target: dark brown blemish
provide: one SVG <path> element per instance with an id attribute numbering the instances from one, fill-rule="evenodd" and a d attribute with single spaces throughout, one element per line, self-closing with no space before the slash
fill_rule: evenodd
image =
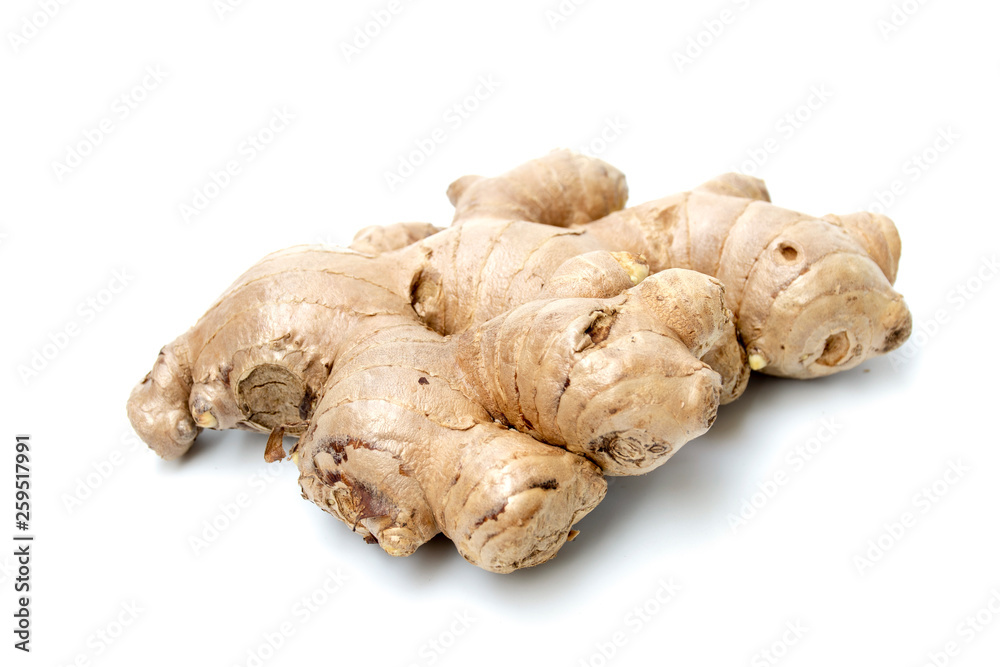
<path id="1" fill-rule="evenodd" d="M 324 483 L 329 486 L 333 486 L 337 484 L 342 481 L 342 476 L 340 472 L 341 471 L 321 470 Z"/>
<path id="2" fill-rule="evenodd" d="M 556 479 L 550 479 L 542 482 L 535 483 L 528 487 L 530 489 L 539 488 L 545 490 L 556 490 L 560 487 Z"/>
<path id="3" fill-rule="evenodd" d="M 306 386 L 302 399 L 299 406 L 299 416 L 301 420 L 305 421 L 309 419 L 313 409 L 313 403 L 315 398 L 315 394 L 309 386 Z"/>
<path id="4" fill-rule="evenodd" d="M 615 318 L 612 314 L 600 313 L 596 319 L 591 323 L 586 332 L 591 339 L 594 345 L 598 345 L 607 339 Z"/>
<path id="5" fill-rule="evenodd" d="M 905 323 L 889 332 L 885 339 L 883 346 L 880 352 L 885 353 L 896 349 L 908 339 L 911 333 L 912 327 L 912 322 L 908 317 Z"/>
<path id="6" fill-rule="evenodd" d="M 340 464 L 348 460 L 348 447 L 354 447 L 356 442 L 351 439 L 335 439 L 331 438 L 320 443 L 317 447 L 318 451 L 329 453 L 336 464 Z"/>
<path id="7" fill-rule="evenodd" d="M 596 454 L 606 455 L 620 463 L 638 463 L 646 460 L 648 455 L 661 456 L 671 453 L 674 447 L 668 442 L 654 440 L 650 443 L 645 443 L 632 435 L 622 435 L 626 432 L 618 430 L 607 433 L 589 442 L 587 446 L 588 450 Z M 629 458 L 632 454 L 639 453 L 634 450 L 638 450 L 642 452 L 641 458 Z M 714 419 L 714 413 L 709 419 Z M 622 446 L 627 444 L 632 446 Z"/>
<path id="8" fill-rule="evenodd" d="M 597 453 L 606 453 L 612 449 L 612 444 L 617 440 L 621 433 L 621 431 L 614 431 L 595 439 L 588 443 L 591 450 Z"/>
<path id="9" fill-rule="evenodd" d="M 357 506 L 358 511 L 355 521 L 359 522 L 364 519 L 380 517 L 387 517 L 393 515 L 394 505 L 375 488 L 365 483 L 351 485 L 352 497 Z"/>
<path id="10" fill-rule="evenodd" d="M 496 520 L 499 515 L 503 513 L 506 509 L 509 499 L 505 499 L 502 504 L 484 516 L 474 524 L 473 528 L 476 529 L 478 528 L 488 521 Z"/>
<path id="11" fill-rule="evenodd" d="M 428 385 L 429 383 L 428 379 L 425 377 L 420 377 L 418 381 L 419 385 Z"/>
<path id="12" fill-rule="evenodd" d="M 562 387 L 561 391 L 559 392 L 558 396 L 555 397 L 557 405 L 559 401 L 561 401 L 563 395 L 566 391 L 570 385 L 571 379 L 567 376 L 564 381 Z"/>
<path id="13" fill-rule="evenodd" d="M 317 445 L 317 451 L 330 453 L 334 458 L 336 462 L 347 461 L 347 449 L 367 449 L 373 451 L 383 451 L 374 444 L 360 439 L 344 437 L 331 437 L 324 440 Z"/>

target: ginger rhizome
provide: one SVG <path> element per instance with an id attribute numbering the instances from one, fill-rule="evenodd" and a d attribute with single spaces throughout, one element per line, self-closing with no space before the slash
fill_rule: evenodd
<path id="1" fill-rule="evenodd" d="M 554 189 L 542 181 L 522 178 L 523 173 L 581 171 L 573 163 L 588 159 L 565 151 L 557 151 L 495 178 L 465 177 L 455 182 L 447 193 L 456 207 L 455 224 L 492 217 L 504 218 L 512 211 L 534 216 L 523 219 L 582 230 L 604 250 L 629 252 L 645 257 L 652 273 L 669 268 L 686 268 L 716 277 L 726 286 L 726 301 L 736 318 L 752 369 L 779 376 L 801 378 L 818 377 L 855 367 L 864 360 L 895 349 L 908 338 L 913 323 L 902 297 L 892 289 L 900 256 L 900 238 L 894 225 L 888 217 L 867 212 L 817 218 L 774 206 L 762 180 L 739 174 L 725 174 L 685 193 L 670 196 L 609 214 L 591 223 L 571 215 L 537 215 L 531 204 L 552 197 Z M 624 188 L 624 178 L 611 166 L 586 170 L 589 177 L 606 182 L 589 186 L 594 193 Z"/>
<path id="2" fill-rule="evenodd" d="M 711 426 L 719 406 L 736 399 L 745 389 L 751 367 L 801 378 L 840 370 L 902 342 L 908 333 L 909 313 L 891 287 L 900 247 L 891 221 L 871 216 L 813 219 L 772 207 L 759 180 L 727 175 L 690 192 L 622 211 L 628 191 L 621 173 L 601 161 L 561 150 L 495 178 L 463 177 L 448 189 L 457 212 L 454 225 L 444 230 L 423 222 L 362 229 L 349 250 L 304 245 L 269 255 L 238 279 L 191 329 L 166 347 L 128 401 L 128 414 L 138 434 L 165 459 L 184 455 L 201 429 L 241 428 L 269 433 L 268 459 L 283 457 L 282 434 L 300 436 L 293 450 L 304 496 L 392 555 L 408 555 L 440 531 L 450 538 L 464 557 L 489 571 L 505 572 L 545 562 L 576 534 L 572 526 L 598 504 L 606 492 L 605 476 L 649 472 Z"/>
<path id="3" fill-rule="evenodd" d="M 166 459 L 179 456 L 191 445 L 198 428 L 243 428 L 263 431 L 304 429 L 295 451 L 305 496 L 393 555 L 406 555 L 440 531 L 450 537 L 467 559 L 487 569 L 504 572 L 546 561 L 570 536 L 573 525 L 600 501 L 606 489 L 602 474 L 636 474 L 661 464 L 683 443 L 705 431 L 713 422 L 722 391 L 722 377 L 699 357 L 737 348 L 735 329 L 716 280 L 688 270 L 665 271 L 633 285 L 627 269 L 616 258 L 574 257 L 566 269 L 604 267 L 607 296 L 539 298 L 496 316 L 459 335 L 446 337 L 421 322 L 410 305 L 418 267 L 401 265 L 397 259 L 305 245 L 267 257 L 238 280 L 196 326 L 163 350 L 152 372 L 133 392 L 128 411 L 138 434 Z"/>

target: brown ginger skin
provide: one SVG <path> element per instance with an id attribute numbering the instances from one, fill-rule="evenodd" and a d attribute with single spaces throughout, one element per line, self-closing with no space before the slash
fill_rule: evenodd
<path id="1" fill-rule="evenodd" d="M 390 254 L 398 258 L 422 255 L 425 261 L 413 285 L 412 307 L 424 322 L 442 334 L 461 333 L 516 306 L 547 295 L 580 296 L 609 296 L 630 285 L 606 285 L 607 276 L 615 275 L 608 263 L 622 265 L 633 285 L 651 272 L 641 253 L 621 253 L 588 230 L 597 216 L 605 216 L 624 205 L 627 195 L 624 175 L 609 164 L 562 149 L 493 178 L 466 176 L 452 184 L 447 194 L 458 206 L 454 226 Z M 709 351 L 704 358 L 721 377 L 723 386 L 721 403 L 730 403 L 743 393 L 750 375 L 744 352 L 737 342 Z M 419 236 L 426 230 L 414 225 L 407 234 Z"/>
<path id="2" fill-rule="evenodd" d="M 490 571 L 505 572 L 547 561 L 576 533 L 571 529 L 605 494 L 603 474 L 636 474 L 651 470 L 712 424 L 718 404 L 736 399 L 746 386 L 749 364 L 735 332 L 737 323 L 755 369 L 803 378 L 842 370 L 902 343 L 909 331 L 909 312 L 891 287 L 899 257 L 898 236 L 889 219 L 865 214 L 817 219 L 770 206 L 762 181 L 728 174 L 687 193 L 625 210 L 625 177 L 601 161 L 559 151 L 493 179 L 465 176 L 448 190 L 456 209 L 456 225 L 442 232 L 423 222 L 362 230 L 349 251 L 303 246 L 270 255 L 241 276 L 194 327 L 165 348 L 129 401 L 129 416 L 138 434 L 165 458 L 177 458 L 191 446 L 200 428 L 241 428 L 273 433 L 268 455 L 279 455 L 281 432 L 302 436 L 295 449 L 303 495 L 393 555 L 407 555 L 439 531 L 450 537 L 466 559 Z"/>
<path id="3" fill-rule="evenodd" d="M 653 273 L 669 268 L 686 268 L 717 277 L 726 287 L 726 303 L 733 312 L 752 368 L 769 374 L 798 378 L 818 377 L 853 368 L 868 358 L 889 352 L 906 342 L 913 324 L 903 298 L 893 288 L 900 255 L 900 240 L 893 222 L 883 215 L 864 213 L 818 218 L 773 206 L 762 180 L 738 174 L 725 174 L 690 191 L 610 213 L 597 221 L 580 223 L 572 216 L 521 218 L 585 232 L 587 246 L 642 255 Z M 455 225 L 464 225 L 493 215 L 484 202 L 490 202 L 499 218 L 513 211 L 530 215 L 532 200 L 551 196 L 548 187 L 538 186 L 539 195 L 528 180 L 518 188 L 510 187 L 511 173 L 576 171 L 593 174 L 606 173 L 604 185 L 592 184 L 593 191 L 626 190 L 621 179 L 600 161 L 559 150 L 493 179 L 475 178 L 459 198 L 448 192 L 456 206 Z M 601 166 L 587 170 L 579 164 L 587 159 Z"/>
<path id="4" fill-rule="evenodd" d="M 350 248 L 364 254 L 375 255 L 402 248 L 422 240 L 443 230 L 429 223 L 413 222 L 408 222 L 381 226 L 377 225 L 364 228 L 357 232 L 351 244 Z"/>
<path id="5" fill-rule="evenodd" d="M 447 192 L 449 199 L 466 219 L 490 219 L 530 221 L 552 226 L 567 227 L 596 220 L 624 207 L 628 194 L 625 177 L 621 172 L 605 162 L 565 150 L 555 151 L 542 159 L 529 161 L 497 177 L 464 176 L 452 183 Z"/>
<path id="6" fill-rule="evenodd" d="M 448 340 L 416 323 L 372 331 L 337 358 L 327 388 L 296 450 L 306 496 L 394 555 L 407 555 L 439 531 L 445 533 L 467 559 L 491 571 L 506 572 L 547 561 L 570 536 L 573 524 L 597 504 L 606 490 L 600 474 L 634 474 L 661 465 L 686 441 L 704 432 L 713 422 L 721 390 L 720 376 L 696 357 L 728 334 L 720 286 L 693 272 L 671 271 L 650 279 L 616 297 L 604 299 L 545 299 L 534 301 Z M 690 317 L 664 312 L 664 303 L 679 290 L 689 299 Z M 692 336 L 684 336 L 673 329 L 670 316 L 682 316 Z"/>
<path id="7" fill-rule="evenodd" d="M 654 468 L 712 424 L 722 394 L 734 384 L 701 359 L 740 349 L 719 282 L 688 270 L 669 271 L 645 279 L 645 265 L 638 257 L 595 250 L 546 268 L 552 279 L 539 282 L 535 299 L 485 320 L 490 308 L 479 311 L 465 331 L 449 337 L 420 321 L 413 305 L 423 277 L 432 270 L 432 248 L 417 246 L 377 255 L 307 245 L 268 256 L 243 275 L 193 328 L 169 345 L 129 400 L 129 415 L 138 434 L 166 459 L 180 456 L 190 447 L 199 428 L 237 428 L 302 434 L 295 450 L 304 495 L 392 555 L 407 555 L 440 531 L 449 536 L 466 559 L 490 571 L 506 572 L 548 561 L 572 535 L 572 526 L 598 503 L 607 489 L 601 474 L 636 474 Z M 558 246 L 566 231 L 525 222 L 543 232 Z M 523 246 L 522 257 L 534 255 L 535 241 Z"/>
<path id="8" fill-rule="evenodd" d="M 365 273 L 374 269 L 360 260 L 364 257 L 347 250 L 297 248 L 273 253 L 251 268 L 230 287 L 189 331 L 162 349 L 152 371 L 133 391 L 128 403 L 128 415 L 137 433 L 165 460 L 183 456 L 202 428 L 224 429 L 237 428 L 270 433 L 278 425 L 287 425 L 289 434 L 301 433 L 328 376 L 329 368 L 341 342 L 340 333 L 349 321 L 363 315 L 374 317 L 398 312 L 398 296 L 378 281 L 386 278 Z"/>

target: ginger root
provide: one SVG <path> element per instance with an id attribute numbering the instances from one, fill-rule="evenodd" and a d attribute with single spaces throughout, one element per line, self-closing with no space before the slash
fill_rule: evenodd
<path id="1" fill-rule="evenodd" d="M 545 562 L 577 534 L 573 527 L 607 492 L 604 476 L 648 473 L 712 425 L 719 406 L 740 396 L 752 369 L 804 378 L 841 370 L 905 340 L 910 315 L 891 287 L 899 254 L 898 238 L 889 220 L 870 216 L 813 219 L 770 206 L 762 182 L 729 174 L 691 192 L 622 211 L 627 193 L 623 174 L 599 160 L 559 151 L 495 178 L 463 177 L 448 189 L 456 210 L 455 224 L 443 230 L 424 222 L 362 229 L 349 250 L 303 245 L 268 255 L 239 278 L 190 330 L 165 347 L 128 402 L 128 414 L 137 434 L 165 459 L 183 456 L 201 429 L 247 429 L 269 434 L 266 458 L 281 459 L 283 434 L 300 436 L 293 450 L 303 495 L 391 555 L 408 555 L 439 532 L 448 536 L 467 560 L 489 571 L 507 572 Z"/>
<path id="2" fill-rule="evenodd" d="M 595 221 L 538 215 L 523 219 L 582 231 L 606 251 L 625 251 L 645 257 L 652 273 L 669 268 L 685 268 L 716 277 L 726 286 L 726 303 L 734 313 L 751 369 L 782 377 L 813 378 L 853 368 L 865 360 L 897 348 L 908 339 L 913 324 L 902 296 L 893 290 L 901 249 L 898 232 L 890 218 L 868 212 L 818 218 L 773 206 L 763 180 L 733 173 L 722 175 L 687 192 L 613 212 Z M 509 184 L 521 172 L 558 172 L 572 169 L 592 174 L 605 173 L 603 184 L 591 186 L 594 191 L 625 190 L 624 179 L 608 165 L 565 151 L 557 151 L 490 180 L 476 176 L 473 186 L 448 191 L 456 209 L 454 225 L 462 225 L 494 215 L 503 219 L 511 210 L 531 214 L 530 202 L 551 196 L 548 186 L 522 182 L 520 189 Z M 602 166 L 580 167 L 582 159 Z"/>
<path id="3" fill-rule="evenodd" d="M 722 349 L 738 350 L 734 326 L 717 280 L 684 269 L 662 272 L 634 284 L 639 258 L 600 252 L 571 259 L 564 270 L 604 274 L 598 286 L 580 285 L 587 294 L 571 297 L 572 286 L 556 281 L 553 291 L 450 337 L 421 323 L 412 306 L 414 284 L 427 264 L 424 252 L 371 255 L 306 245 L 270 255 L 241 276 L 194 327 L 163 350 L 152 371 L 134 390 L 127 409 L 137 433 L 165 459 L 180 456 L 190 447 L 199 428 L 237 428 L 302 435 L 295 449 L 303 495 L 394 555 L 407 555 L 440 531 L 446 533 L 469 561 L 489 570 L 503 573 L 549 560 L 570 536 L 573 525 L 599 502 L 607 489 L 602 474 L 638 474 L 660 465 L 687 441 L 709 429 L 724 391 L 721 376 L 700 358 Z M 277 446 L 273 437 L 267 452 L 273 459 Z"/>

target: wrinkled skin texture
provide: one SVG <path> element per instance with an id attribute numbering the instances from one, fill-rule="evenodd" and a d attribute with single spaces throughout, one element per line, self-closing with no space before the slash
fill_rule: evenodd
<path id="1" fill-rule="evenodd" d="M 455 225 L 442 231 L 424 222 L 361 230 L 350 251 L 310 246 L 288 249 L 265 258 L 237 280 L 194 327 L 162 350 L 151 372 L 134 390 L 127 409 L 136 432 L 165 459 L 184 455 L 202 428 L 237 428 L 301 436 L 294 450 L 304 496 L 392 555 L 407 555 L 440 531 L 449 536 L 466 559 L 489 571 L 507 572 L 547 561 L 576 533 L 571 527 L 604 497 L 604 476 L 649 472 L 710 426 L 719 405 L 736 399 L 746 387 L 750 366 L 783 376 L 812 377 L 848 368 L 902 343 L 909 333 L 909 313 L 891 287 L 899 257 L 899 239 L 889 219 L 865 215 L 815 219 L 773 207 L 760 180 L 728 174 L 693 191 L 622 211 L 628 191 L 621 173 L 600 161 L 561 150 L 495 178 L 463 177 L 448 190 L 456 209 Z"/>
<path id="2" fill-rule="evenodd" d="M 477 289 L 488 297 L 473 315 L 454 318 L 468 326 L 449 335 L 426 324 L 416 312 L 436 321 L 452 321 L 439 300 L 417 298 L 434 266 L 427 247 L 412 246 L 376 255 L 312 246 L 292 248 L 267 257 L 242 276 L 193 328 L 165 348 L 148 376 L 134 390 L 127 408 L 136 432 L 166 459 L 183 455 L 201 428 L 236 428 L 302 435 L 294 450 L 304 496 L 392 555 L 407 555 L 440 531 L 451 538 L 464 558 L 492 572 L 507 572 L 548 561 L 574 534 L 573 528 L 606 494 L 604 474 L 637 475 L 663 464 L 680 446 L 709 429 L 721 400 L 740 385 L 740 364 L 729 363 L 741 353 L 720 282 L 692 271 L 676 270 L 650 275 L 639 257 L 604 252 L 560 253 L 520 292 L 535 297 L 510 310 L 493 294 L 500 283 L 485 281 Z M 519 252 L 531 257 L 540 237 L 560 248 L 581 235 L 552 227 L 521 223 L 538 234 Z M 479 230 L 502 243 L 510 224 L 487 222 Z"/>
<path id="3" fill-rule="evenodd" d="M 726 287 L 726 303 L 733 312 L 752 369 L 773 375 L 804 379 L 818 377 L 853 368 L 867 359 L 894 350 L 906 341 L 912 329 L 911 315 L 902 297 L 892 289 L 901 252 L 900 238 L 892 221 L 883 215 L 864 213 L 817 218 L 774 206 L 762 180 L 739 174 L 725 174 L 688 192 L 659 199 L 588 221 L 573 215 L 523 218 L 584 232 L 600 248 L 611 251 L 626 251 L 646 258 L 652 273 L 669 268 L 687 268 L 718 278 Z M 557 151 L 495 178 L 462 177 L 448 191 L 456 208 L 455 225 L 488 217 L 492 206 L 502 219 L 510 210 L 531 211 L 530 202 L 552 198 L 551 188 L 535 180 L 516 189 L 509 184 L 521 172 L 557 172 L 587 159 L 595 166 L 575 168 L 602 182 L 589 186 L 595 192 L 625 192 L 624 177 L 607 164 L 564 151 Z M 506 197 L 518 201 L 495 204 Z"/>

